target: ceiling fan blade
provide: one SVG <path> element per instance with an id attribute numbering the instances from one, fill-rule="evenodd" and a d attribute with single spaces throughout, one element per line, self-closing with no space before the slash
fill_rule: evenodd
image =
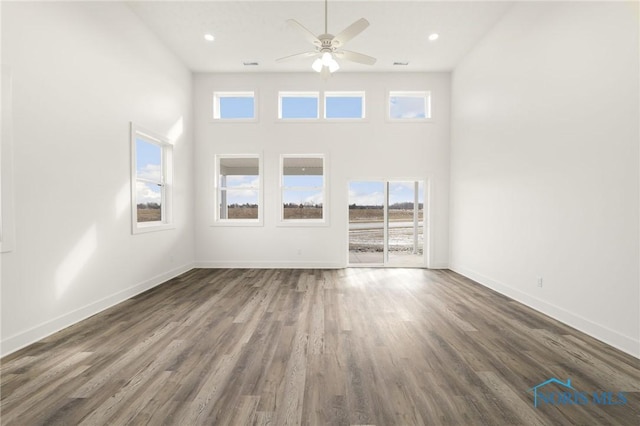
<path id="1" fill-rule="evenodd" d="M 319 53 L 315 51 L 311 51 L 307 52 L 299 53 L 291 55 L 276 59 L 276 62 L 280 62 L 301 58 L 315 56 L 319 54 Z"/>
<path id="2" fill-rule="evenodd" d="M 362 18 L 352 24 L 337 35 L 333 39 L 333 43 L 336 47 L 344 45 L 348 41 L 355 37 L 363 31 L 369 26 L 369 22 L 366 19 Z"/>
<path id="3" fill-rule="evenodd" d="M 309 30 L 297 21 L 293 19 L 288 19 L 287 22 L 289 25 L 295 28 L 310 42 L 315 45 L 319 46 L 323 43 Z"/>
<path id="4" fill-rule="evenodd" d="M 343 50 L 341 51 L 335 51 L 335 55 L 339 58 L 354 62 L 368 65 L 372 65 L 376 63 L 376 58 L 360 53 Z"/>

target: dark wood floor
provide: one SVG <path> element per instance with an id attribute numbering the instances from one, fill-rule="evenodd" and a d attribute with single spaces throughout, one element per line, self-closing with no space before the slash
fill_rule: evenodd
<path id="1" fill-rule="evenodd" d="M 640 361 L 451 272 L 410 269 L 347 269 L 343 270 L 194 270 L 2 359 L 1 387 L 2 424 L 29 425 L 211 424 L 414 425 L 563 425 L 640 425 Z M 568 380 L 578 391 L 625 392 L 627 405 L 542 405 L 534 409 L 532 387 L 552 377 Z"/>

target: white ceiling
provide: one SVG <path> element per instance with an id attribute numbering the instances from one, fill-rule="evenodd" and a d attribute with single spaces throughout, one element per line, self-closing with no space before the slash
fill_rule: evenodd
<path id="1" fill-rule="evenodd" d="M 193 72 L 276 72 L 309 71 L 313 57 L 278 64 L 274 59 L 314 49 L 297 30 L 285 23 L 288 18 L 294 18 L 317 35 L 324 32 L 324 4 L 323 0 L 305 1 L 135 1 L 126 3 L 140 18 Z M 341 71 L 451 71 L 461 59 L 503 15 L 510 6 L 511 2 L 459 1 L 354 1 L 330 0 L 328 4 L 328 33 L 337 34 L 362 16 L 370 22 L 370 27 L 346 44 L 345 49 L 376 57 L 379 61 L 372 66 L 340 61 Z M 427 40 L 428 35 L 435 32 L 441 36 L 435 43 Z M 206 42 L 203 35 L 208 32 L 215 35 L 215 42 Z M 393 61 L 409 61 L 409 66 L 394 66 Z M 259 62 L 258 66 L 244 66 L 243 62 Z"/>

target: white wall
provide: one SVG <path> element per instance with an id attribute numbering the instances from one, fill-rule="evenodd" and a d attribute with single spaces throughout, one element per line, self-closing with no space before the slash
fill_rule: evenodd
<path id="1" fill-rule="evenodd" d="M 455 70 L 452 83 L 451 268 L 630 353 L 640 357 L 639 251 L 639 44 L 637 3 L 518 3 Z M 543 277 L 543 287 L 537 287 L 537 277 Z"/>
<path id="2" fill-rule="evenodd" d="M 2 65 L 10 69 L 13 81 L 13 124 L 15 247 L 12 252 L 2 254 L 2 354 L 8 353 L 190 268 L 194 259 L 192 211 L 191 73 L 167 51 L 123 3 L 68 2 L 20 3 L 2 2 Z M 131 235 L 130 166 L 129 121 L 163 134 L 169 133 L 181 119 L 184 132 L 175 142 L 174 230 L 136 235 Z"/>
<path id="3" fill-rule="evenodd" d="M 338 72 L 326 83 L 316 73 L 286 74 L 196 74 L 194 80 L 196 163 L 196 250 L 198 265 L 216 267 L 345 267 L 347 262 L 348 181 L 352 179 L 381 178 L 408 178 L 429 180 L 432 194 L 431 230 L 432 234 L 431 267 L 446 267 L 448 260 L 448 203 L 450 104 L 450 73 L 418 74 L 387 74 L 383 73 L 359 74 Z M 264 169 L 264 227 L 211 227 L 212 210 L 211 205 L 214 158 L 217 154 L 263 153 Z M 330 223 L 328 227 L 298 228 L 277 226 L 279 208 L 278 203 L 279 155 L 300 153 L 327 154 L 328 168 Z M 364 90 L 366 94 L 366 118 L 365 122 L 335 123 L 303 123 L 277 122 L 279 90 Z M 212 92 L 226 90 L 257 90 L 260 104 L 259 122 L 242 124 L 212 122 Z M 434 121 L 428 123 L 392 123 L 385 119 L 387 90 L 431 90 Z"/>

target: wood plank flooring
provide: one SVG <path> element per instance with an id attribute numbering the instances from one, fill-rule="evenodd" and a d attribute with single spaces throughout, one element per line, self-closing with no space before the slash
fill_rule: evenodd
<path id="1" fill-rule="evenodd" d="M 1 424 L 6 425 L 201 425 L 301 425 L 640 425 L 640 361 L 450 271 L 406 269 L 282 270 L 194 270 L 51 336 L 1 360 Z M 578 392 L 612 392 L 614 402 L 618 392 L 624 392 L 627 404 L 541 405 L 535 408 L 531 388 L 553 377 L 570 382 Z M 564 392 L 563 388 L 551 385 L 547 391 Z"/>

